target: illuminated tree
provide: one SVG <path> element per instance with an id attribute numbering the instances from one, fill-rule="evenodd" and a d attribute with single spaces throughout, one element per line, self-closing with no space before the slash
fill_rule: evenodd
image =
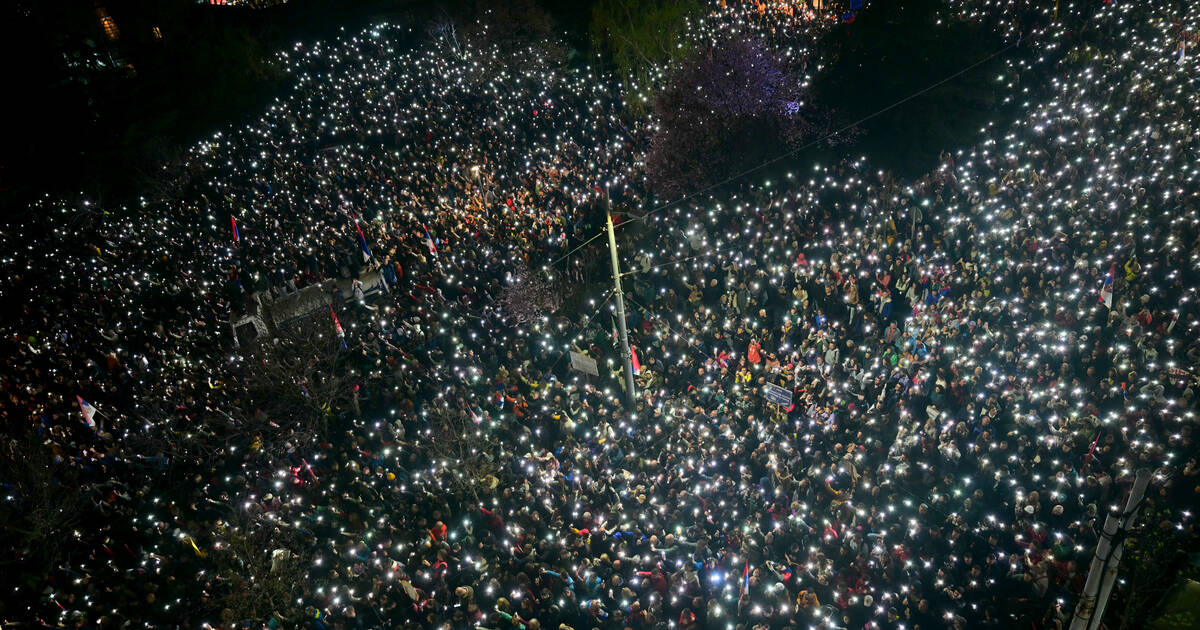
<path id="1" fill-rule="evenodd" d="M 817 136 L 828 128 L 828 117 L 806 102 L 802 76 L 759 40 L 745 35 L 733 35 L 691 52 L 663 91 L 655 96 L 653 110 L 659 129 L 652 141 L 647 160 L 647 170 L 657 194 L 664 197 L 673 197 L 715 184 L 750 165 L 758 164 L 786 153 L 789 147 Z"/>

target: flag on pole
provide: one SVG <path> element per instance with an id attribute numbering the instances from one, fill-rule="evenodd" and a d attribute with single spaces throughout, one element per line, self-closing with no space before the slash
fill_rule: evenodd
<path id="1" fill-rule="evenodd" d="M 437 257 L 437 249 L 434 241 L 430 233 L 426 227 L 422 223 L 422 228 L 426 239 L 427 245 L 431 255 Z"/>
<path id="2" fill-rule="evenodd" d="M 1110 269 L 1104 280 L 1100 290 L 1099 301 L 1106 306 L 1111 309 L 1113 305 L 1113 287 L 1115 276 L 1115 262 L 1111 264 Z"/>
<path id="3" fill-rule="evenodd" d="M 473 421 L 476 425 L 480 425 L 482 422 L 482 417 L 476 413 L 473 407 L 468 403 L 464 400 L 464 405 L 470 414 Z"/>
<path id="4" fill-rule="evenodd" d="M 336 334 L 340 342 L 342 349 L 344 350 L 349 349 L 345 339 L 344 331 L 337 317 L 332 305 L 330 305 L 330 312 L 335 328 Z"/>
<path id="5" fill-rule="evenodd" d="M 1092 460 L 1096 448 L 1102 432 L 1098 431 L 1096 436 L 1091 445 L 1084 461 L 1081 471 L 1086 471 Z"/>
<path id="6" fill-rule="evenodd" d="M 232 232 L 234 242 L 238 242 L 240 240 L 240 236 L 238 228 L 235 217 L 231 216 Z"/>
<path id="7" fill-rule="evenodd" d="M 365 236 L 360 227 L 357 218 L 354 219 L 354 224 L 358 235 L 364 262 L 366 262 L 371 259 L 372 255 L 366 240 Z"/>
<path id="8" fill-rule="evenodd" d="M 76 398 L 84 417 L 86 424 L 94 431 L 98 430 L 97 424 L 94 420 L 94 416 L 97 412 L 96 408 L 91 405 L 80 396 L 77 395 Z"/>
<path id="9" fill-rule="evenodd" d="M 312 468 L 310 464 L 308 463 L 306 459 L 302 458 L 302 462 L 306 471 L 308 472 L 314 482 L 318 482 L 319 480 Z"/>

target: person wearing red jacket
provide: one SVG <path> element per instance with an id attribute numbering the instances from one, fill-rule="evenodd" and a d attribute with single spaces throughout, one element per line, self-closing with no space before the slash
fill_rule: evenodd
<path id="1" fill-rule="evenodd" d="M 747 352 L 747 359 L 753 364 L 757 365 L 762 361 L 761 352 L 761 345 L 756 338 L 751 340 Z"/>

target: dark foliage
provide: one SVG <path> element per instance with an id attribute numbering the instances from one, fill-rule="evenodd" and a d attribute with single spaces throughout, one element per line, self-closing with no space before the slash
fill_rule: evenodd
<path id="1" fill-rule="evenodd" d="M 836 109 L 839 126 L 871 116 L 861 127 L 864 134 L 854 148 L 882 165 L 905 176 L 914 176 L 933 167 L 941 150 L 968 145 L 987 122 L 1004 120 L 996 95 L 1005 55 L 999 55 L 928 91 L 921 91 L 1002 49 L 1006 43 L 979 24 L 938 19 L 939 0 L 904 0 L 894 3 L 880 4 L 858 14 L 853 22 L 839 25 L 820 42 L 821 48 L 831 61 L 818 75 L 812 89 L 822 102 Z M 919 92 L 923 93 L 898 105 L 892 106 Z"/>
<path id="2" fill-rule="evenodd" d="M 658 70 L 684 58 L 692 48 L 692 43 L 685 36 L 688 19 L 704 15 L 706 5 L 698 0 L 602 0 L 593 4 L 590 25 L 592 43 L 611 60 L 621 78 L 634 78 L 638 84 L 638 92 L 646 93 L 654 82 L 652 77 Z M 634 94 L 630 104 L 640 111 L 642 101 Z"/>

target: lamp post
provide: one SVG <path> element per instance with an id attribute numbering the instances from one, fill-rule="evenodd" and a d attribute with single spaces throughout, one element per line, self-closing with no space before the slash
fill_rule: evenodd
<path id="1" fill-rule="evenodd" d="M 621 274 L 619 264 L 614 227 L 611 215 L 612 204 L 611 198 L 606 188 L 606 221 L 617 310 L 617 321 L 618 325 L 621 355 L 624 363 L 624 375 L 627 404 L 632 408 L 636 396 L 632 360 L 632 353 L 629 343 L 626 322 L 625 306 L 620 278 Z"/>

